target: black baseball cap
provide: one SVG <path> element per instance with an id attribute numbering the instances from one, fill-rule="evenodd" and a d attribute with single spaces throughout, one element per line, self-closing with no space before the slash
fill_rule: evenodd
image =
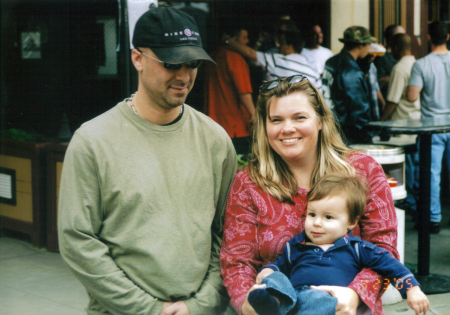
<path id="1" fill-rule="evenodd" d="M 167 63 L 178 64 L 196 60 L 204 60 L 214 62 L 208 54 L 203 50 L 201 39 L 196 22 L 191 16 L 177 9 L 170 7 L 157 7 L 149 10 L 142 15 L 138 20 L 135 26 L 132 43 L 134 47 L 146 47 L 151 49 L 158 58 Z"/>

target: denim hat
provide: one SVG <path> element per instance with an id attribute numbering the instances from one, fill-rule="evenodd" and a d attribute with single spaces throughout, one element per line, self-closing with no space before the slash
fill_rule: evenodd
<path id="1" fill-rule="evenodd" d="M 377 42 L 377 39 L 371 35 L 369 31 L 365 28 L 360 26 L 351 26 L 344 31 L 344 37 L 338 40 L 344 43 L 349 42 L 364 44 L 367 43 L 372 43 Z"/>
<path id="2" fill-rule="evenodd" d="M 136 23 L 132 42 L 134 47 L 145 47 L 150 48 L 157 57 L 165 62 L 173 64 L 178 64 L 196 60 L 205 60 L 214 62 L 208 54 L 203 50 L 201 39 L 196 22 L 191 16 L 177 9 L 170 7 L 157 7 L 149 10 L 142 15 Z"/>

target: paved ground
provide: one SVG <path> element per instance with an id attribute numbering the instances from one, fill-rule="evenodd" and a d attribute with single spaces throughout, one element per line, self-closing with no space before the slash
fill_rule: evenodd
<path id="1" fill-rule="evenodd" d="M 85 290 L 68 269 L 58 253 L 49 252 L 44 249 L 37 249 L 32 247 L 29 240 L 25 236 L 5 231 L 0 234 L 0 314 L 5 315 L 49 315 L 53 314 L 66 315 L 85 314 L 84 310 L 87 304 L 87 296 Z M 431 262 L 430 273 L 450 276 L 450 228 L 448 224 L 450 217 L 450 207 L 448 204 L 443 211 L 444 218 L 440 234 L 431 236 Z M 405 264 L 413 271 L 417 265 L 417 259 L 418 237 L 411 219 L 407 214 L 405 225 Z M 432 305 L 429 314 L 450 315 L 450 293 L 428 295 Z M 387 315 L 394 314 L 415 314 L 407 305 L 406 301 L 384 306 Z"/>

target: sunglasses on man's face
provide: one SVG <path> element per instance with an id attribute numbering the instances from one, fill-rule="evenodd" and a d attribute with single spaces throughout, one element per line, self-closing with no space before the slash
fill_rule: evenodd
<path id="1" fill-rule="evenodd" d="M 308 78 L 302 75 L 295 75 L 286 78 L 282 78 L 275 80 L 266 82 L 261 85 L 259 89 L 259 92 L 263 92 L 271 90 L 275 88 L 279 85 L 280 82 L 286 81 L 290 84 L 294 84 L 302 81 Z"/>
<path id="2" fill-rule="evenodd" d="M 164 68 L 171 71 L 177 71 L 181 69 L 184 66 L 191 70 L 198 68 L 202 63 L 202 60 L 197 60 L 184 63 L 176 64 L 171 64 L 155 58 L 146 54 L 138 49 L 135 50 L 139 51 L 142 54 L 158 62 L 163 63 Z"/>

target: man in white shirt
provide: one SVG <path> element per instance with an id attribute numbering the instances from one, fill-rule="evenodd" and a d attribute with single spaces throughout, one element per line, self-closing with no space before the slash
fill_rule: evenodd
<path id="1" fill-rule="evenodd" d="M 331 50 L 320 45 L 323 43 L 323 33 L 319 25 L 315 25 L 311 28 L 310 28 L 307 35 L 306 46 L 301 52 L 301 55 L 305 56 L 311 63 L 315 64 L 316 68 L 321 76 L 323 72 L 325 67 L 326 61 L 334 55 Z"/>

